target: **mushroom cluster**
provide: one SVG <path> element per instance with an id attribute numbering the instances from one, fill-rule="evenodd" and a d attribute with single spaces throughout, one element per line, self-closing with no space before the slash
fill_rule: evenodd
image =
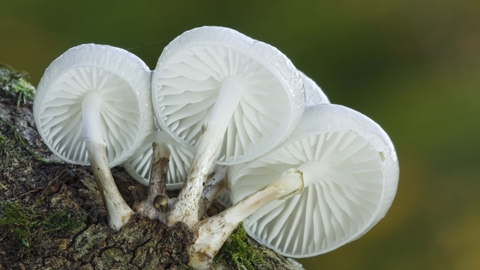
<path id="1" fill-rule="evenodd" d="M 362 236 L 384 217 L 395 196 L 399 174 L 396 152 L 387 134 L 374 122 L 360 113 L 339 105 L 333 105 L 315 82 L 298 70 L 285 55 L 271 45 L 255 40 L 229 28 L 207 26 L 184 32 L 165 47 L 154 70 L 150 71 L 141 60 L 130 52 L 106 45 L 85 44 L 70 49 L 50 64 L 41 80 L 34 103 L 34 116 L 39 133 L 51 151 L 67 162 L 91 166 L 108 214 L 108 222 L 112 229 L 119 230 L 135 212 L 170 225 L 181 221 L 193 230 L 195 237 L 190 248 L 190 266 L 197 269 L 206 269 L 226 239 L 243 220 L 247 232 L 258 241 L 285 256 L 299 258 L 313 256 L 333 250 Z M 135 203 L 133 211 L 124 201 L 115 184 L 110 168 L 122 163 L 135 180 L 149 187 L 148 197 L 144 201 Z M 218 215 L 201 219 L 206 210 L 217 197 L 229 208 Z M 180 188 L 178 198 L 169 198 L 166 190 Z"/>

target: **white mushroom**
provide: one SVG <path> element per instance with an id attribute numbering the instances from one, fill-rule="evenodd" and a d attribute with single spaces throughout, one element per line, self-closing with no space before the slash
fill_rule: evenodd
<path id="1" fill-rule="evenodd" d="M 305 102 L 302 84 L 297 71 L 291 62 L 274 47 L 252 39 L 234 30 L 220 27 L 200 27 L 184 33 L 171 42 L 164 50 L 157 64 L 152 79 L 152 97 L 155 115 L 160 127 L 185 146 L 197 148 L 185 185 L 179 195 L 179 201 L 172 209 L 169 220 L 170 225 L 181 220 L 191 227 L 198 221 L 198 204 L 204 183 L 214 159 L 223 164 L 232 164 L 247 161 L 266 153 L 279 144 L 291 133 L 298 122 L 303 111 Z"/>
<path id="2" fill-rule="evenodd" d="M 304 87 L 306 106 L 310 106 L 322 104 L 327 103 L 331 103 L 326 95 L 316 83 L 302 72 L 298 71 L 301 79 L 302 79 Z M 228 208 L 232 206 L 232 202 L 230 196 L 230 191 L 226 188 L 216 199 L 223 207 Z M 183 167 L 179 169 L 183 171 Z"/>
<path id="3" fill-rule="evenodd" d="M 38 132 L 51 151 L 67 162 L 77 164 L 91 166 L 107 210 L 110 227 L 117 230 L 128 221 L 133 212 L 120 195 L 109 169 L 128 159 L 142 143 L 146 136 L 152 132 L 153 124 L 149 87 L 151 73 L 146 65 L 136 56 L 125 50 L 105 45 L 86 44 L 71 48 L 51 63 L 41 80 L 35 97 L 33 110 Z"/>
<path id="4" fill-rule="evenodd" d="M 398 183 L 399 171 L 396 152 L 387 134 L 375 123 L 365 116 L 348 108 L 337 105 L 324 104 L 307 108 L 299 125 L 290 139 L 268 154 L 248 164 L 235 166 L 229 172 L 229 182 L 233 203 L 238 202 L 267 184 L 288 168 L 295 168 L 303 172 L 305 188 L 301 194 L 284 201 L 273 201 L 252 215 L 244 221 L 244 229 L 259 242 L 286 256 L 299 258 L 309 257 L 328 252 L 358 238 L 367 232 L 384 217 L 393 201 Z"/>
<path id="5" fill-rule="evenodd" d="M 277 200 L 285 200 L 303 191 L 304 183 L 302 173 L 296 169 L 290 169 L 280 174 L 276 179 L 260 190 L 247 197 L 233 206 L 215 216 L 203 220 L 193 227 L 194 237 L 193 243 L 189 249 L 190 256 L 189 261 L 189 266 L 198 269 L 208 269 L 213 258 L 217 253 L 225 241 L 244 219 L 257 211 L 268 203 Z"/>

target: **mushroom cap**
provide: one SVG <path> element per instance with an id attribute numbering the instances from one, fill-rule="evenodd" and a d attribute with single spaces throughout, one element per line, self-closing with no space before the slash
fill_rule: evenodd
<path id="1" fill-rule="evenodd" d="M 107 148 L 107 157 L 110 167 L 120 164 L 133 154 L 153 128 L 153 116 L 151 107 L 150 84 L 151 72 L 142 60 L 126 50 L 106 45 L 86 44 L 71 48 L 54 60 L 46 70 L 39 84 L 34 101 L 33 111 L 36 125 L 40 135 L 50 150 L 66 162 L 83 165 L 89 165 L 88 156 L 85 143 L 82 137 L 83 128 L 82 115 L 82 102 L 89 91 L 98 91 L 102 97 L 101 120 L 101 133 Z"/>
<path id="2" fill-rule="evenodd" d="M 170 135 L 162 131 L 157 130 L 157 131 L 148 136 L 144 144 L 138 149 L 136 153 L 123 163 L 124 167 L 133 178 L 142 184 L 148 186 L 150 177 L 151 167 L 153 155 L 152 144 L 153 142 L 160 143 L 165 143 L 169 147 L 171 155 L 170 158 L 167 172 L 166 183 L 167 190 L 173 190 L 181 188 L 190 168 L 194 153 L 190 150 L 182 146 L 170 137 Z"/>
<path id="3" fill-rule="evenodd" d="M 267 44 L 257 41 L 229 28 L 209 26 L 205 26 L 185 32 L 172 41 L 164 50 L 152 75 L 152 100 L 157 121 L 162 130 L 167 131 L 176 140 L 188 148 L 195 148 L 202 133 L 202 127 L 215 104 L 223 81 L 232 77 L 242 85 L 243 95 L 232 117 L 224 136 L 223 142 L 218 151 L 215 159 L 217 163 L 229 165 L 253 159 L 267 152 L 282 142 L 292 132 L 300 119 L 305 107 L 305 100 L 302 82 L 296 69 L 287 57 L 277 49 Z"/>
<path id="4" fill-rule="evenodd" d="M 302 193 L 286 200 L 279 200 L 271 202 L 244 221 L 244 228 L 257 241 L 286 256 L 300 258 L 314 256 L 331 251 L 362 236 L 383 218 L 391 205 L 397 190 L 399 171 L 397 156 L 394 147 L 387 134 L 374 122 L 365 116 L 355 111 L 339 105 L 324 104 L 307 108 L 298 127 L 290 139 L 268 154 L 250 163 L 233 166 L 229 172 L 229 184 L 233 204 L 264 186 L 288 168 L 302 168 L 306 187 Z"/>
<path id="5" fill-rule="evenodd" d="M 304 85 L 306 105 L 307 107 L 320 104 L 331 103 L 326 95 L 316 83 L 310 78 L 300 71 L 298 71 L 302 80 Z"/>

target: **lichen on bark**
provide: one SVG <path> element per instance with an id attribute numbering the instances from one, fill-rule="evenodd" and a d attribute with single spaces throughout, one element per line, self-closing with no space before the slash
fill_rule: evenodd
<path id="1" fill-rule="evenodd" d="M 66 164 L 54 156 L 43 143 L 36 130 L 32 114 L 32 100 L 34 88 L 25 81 L 25 73 L 19 72 L 4 64 L 0 64 L 0 269 L 188 269 L 188 247 L 192 239 L 192 232 L 185 226 L 181 224 L 169 227 L 159 222 L 136 216 L 118 232 L 111 230 L 108 226 L 106 213 L 90 167 L 86 167 Z M 278 255 L 245 236 L 244 240 L 246 245 L 259 259 L 255 261 L 255 269 L 298 269 L 299 266 Z M 122 195 L 130 206 L 147 197 L 147 188 L 136 182 L 119 166 L 111 170 Z M 219 259 L 212 265 L 212 269 L 248 269 L 233 263 L 229 254 L 220 254 Z M 214 215 L 221 210 L 219 204 L 213 204 L 206 215 Z M 176 193 L 168 196 L 175 197 Z"/>

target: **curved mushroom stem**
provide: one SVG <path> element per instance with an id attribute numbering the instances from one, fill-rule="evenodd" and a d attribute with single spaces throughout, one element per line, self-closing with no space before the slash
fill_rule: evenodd
<path id="1" fill-rule="evenodd" d="M 166 188 L 166 176 L 170 155 L 170 150 L 166 144 L 158 144 L 154 142 L 152 145 L 153 149 L 153 156 L 149 186 L 148 195 L 147 199 L 136 206 L 137 212 L 152 219 L 158 219 L 164 222 L 166 221 L 165 214 L 168 207 L 169 201 Z"/>
<path id="2" fill-rule="evenodd" d="M 193 242 L 189 250 L 190 251 L 189 266 L 198 269 L 208 269 L 213 258 L 226 240 L 239 224 L 243 220 L 257 211 L 266 204 L 278 199 L 287 199 L 302 192 L 304 186 L 303 173 L 297 169 L 289 169 L 283 173 L 275 180 L 262 189 L 252 194 L 228 209 L 217 215 L 206 219 L 198 223 L 198 224 L 192 228 L 196 237 Z"/>
<path id="3" fill-rule="evenodd" d="M 189 173 L 179 194 L 177 203 L 173 207 L 169 215 L 168 220 L 169 226 L 181 221 L 188 225 L 186 226 L 193 227 L 199 220 L 199 204 L 204 184 L 207 178 L 209 170 L 213 163 L 215 155 L 223 140 L 224 134 L 233 115 L 244 93 L 241 83 L 236 78 L 227 78 L 223 83 L 215 105 L 203 127 L 203 133 L 199 140 L 197 148 Z"/>
<path id="4" fill-rule="evenodd" d="M 132 210 L 126 203 L 120 193 L 116 185 L 110 170 L 106 154 L 106 146 L 101 134 L 100 114 L 102 99 L 101 95 L 96 91 L 91 91 L 86 96 L 82 104 L 83 135 L 89 157 L 89 161 L 107 211 L 109 225 L 113 230 L 118 230 L 125 225 L 133 214 Z"/>
<path id="5" fill-rule="evenodd" d="M 123 225 L 125 225 L 133 214 L 132 210 L 126 203 L 120 193 L 115 183 L 106 158 L 106 148 L 105 143 L 91 140 L 86 140 L 87 149 L 92 170 L 94 174 L 96 182 L 98 186 L 107 211 L 109 226 L 113 229 L 118 231 Z"/>

